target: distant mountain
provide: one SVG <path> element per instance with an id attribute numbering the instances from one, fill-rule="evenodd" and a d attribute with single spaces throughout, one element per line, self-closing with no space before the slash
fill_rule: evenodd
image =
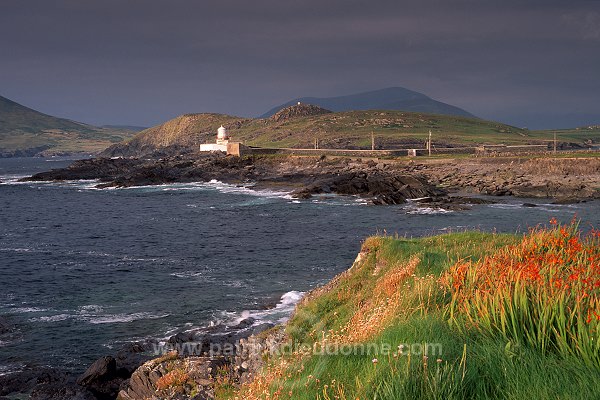
<path id="1" fill-rule="evenodd" d="M 106 127 L 100 128 L 70 120 L 56 117 L 39 112 L 4 97 L 0 96 L 0 156 L 30 156 L 46 154 L 77 153 L 81 152 L 90 153 L 97 153 L 114 143 L 119 142 L 134 135 L 139 130 L 122 127 Z"/>
<path id="2" fill-rule="evenodd" d="M 395 110 L 457 116 L 474 117 L 472 114 L 460 108 L 432 99 L 424 94 L 400 87 L 393 87 L 384 89 L 342 96 L 325 98 L 309 97 L 298 98 L 273 108 L 258 118 L 267 118 L 273 115 L 282 109 L 298 103 L 298 102 L 316 105 L 335 112 L 345 111 L 366 110 Z"/>

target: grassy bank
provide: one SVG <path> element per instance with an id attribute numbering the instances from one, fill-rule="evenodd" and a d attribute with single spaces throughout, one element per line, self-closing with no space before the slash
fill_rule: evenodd
<path id="1" fill-rule="evenodd" d="M 583 238 L 576 225 L 564 227 L 550 224 L 548 228 L 532 231 L 526 237 L 468 232 L 417 239 L 374 237 L 367 239 L 354 265 L 326 286 L 313 292 L 302 301 L 286 328 L 290 340 L 281 354 L 268 356 L 268 366 L 253 382 L 233 391 L 220 386 L 221 397 L 245 399 L 490 399 L 595 399 L 600 393 L 600 348 L 598 344 L 600 324 L 600 239 L 596 233 Z"/>

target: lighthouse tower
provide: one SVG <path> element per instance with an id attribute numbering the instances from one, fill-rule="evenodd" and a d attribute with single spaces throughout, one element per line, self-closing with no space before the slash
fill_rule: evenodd
<path id="1" fill-rule="evenodd" d="M 229 137 L 226 128 L 221 125 L 218 129 L 217 132 L 217 138 L 216 143 L 219 144 L 224 144 L 226 145 L 229 141 Z"/>
<path id="2" fill-rule="evenodd" d="M 228 133 L 225 127 L 221 125 L 217 130 L 216 143 L 206 143 L 200 145 L 200 152 L 214 152 L 216 151 L 228 153 L 228 145 L 234 144 L 236 143 L 230 142 L 230 138 Z"/>

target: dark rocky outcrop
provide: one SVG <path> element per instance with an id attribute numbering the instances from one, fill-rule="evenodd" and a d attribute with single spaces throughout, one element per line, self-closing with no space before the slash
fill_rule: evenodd
<path id="1" fill-rule="evenodd" d="M 117 366 L 116 360 L 110 356 L 106 356 L 99 359 L 90 366 L 77 380 L 77 384 L 78 384 L 87 388 L 97 396 L 95 397 L 110 399 L 116 397 L 123 379 L 128 377 L 126 374 L 120 375 Z"/>
<path id="2" fill-rule="evenodd" d="M 245 337 L 239 337 L 231 342 L 234 353 L 223 353 L 215 352 L 199 355 L 186 355 L 173 351 L 153 360 L 148 361 L 135 371 L 129 380 L 123 384 L 117 398 L 119 400 L 160 399 L 170 400 L 181 399 L 189 399 L 202 400 L 215 398 L 214 383 L 217 376 L 222 381 L 235 385 L 249 381 L 264 366 L 269 354 L 275 354 L 280 348 L 285 339 L 284 329 L 279 326 L 275 328 Z M 182 335 L 170 339 L 176 341 L 192 338 Z"/>
<path id="3" fill-rule="evenodd" d="M 437 197 L 445 196 L 446 192 L 431 185 L 422 177 L 380 172 L 351 172 L 333 176 L 322 178 L 310 185 L 293 193 L 294 198 L 309 198 L 312 194 L 331 193 L 369 197 L 373 204 L 381 205 L 386 204 L 400 204 L 405 203 L 407 199 L 423 197 Z"/>
<path id="4" fill-rule="evenodd" d="M 315 194 L 326 193 L 359 196 L 371 199 L 373 204 L 402 204 L 409 198 L 430 196 L 437 198 L 445 196 L 446 192 L 428 183 L 422 175 L 405 173 L 371 162 L 309 158 L 305 159 L 257 157 L 240 158 L 216 154 L 197 153 L 192 154 L 144 159 L 101 158 L 78 161 L 66 168 L 37 174 L 24 180 L 37 181 L 91 179 L 99 179 L 99 188 L 110 187 L 124 187 L 182 182 L 191 182 L 217 180 L 233 184 L 254 183 L 259 187 L 276 187 L 284 189 L 295 189 L 294 196 L 298 198 L 307 198 Z"/>
<path id="5" fill-rule="evenodd" d="M 174 183 L 220 181 L 232 184 L 254 185 L 256 189 L 267 188 L 291 191 L 296 198 L 305 199 L 315 195 L 328 193 L 357 196 L 367 199 L 373 204 L 402 204 L 408 199 L 430 197 L 436 202 L 443 201 L 450 192 L 465 192 L 494 196 L 508 196 L 553 198 L 559 201 L 569 202 L 600 198 L 600 160 L 529 160 L 522 162 L 518 159 L 503 159 L 435 160 L 425 163 L 404 160 L 380 161 L 328 157 L 254 156 L 241 157 L 226 156 L 221 153 L 191 153 L 168 155 L 161 151 L 147 158 L 99 158 L 78 161 L 66 168 L 37 174 L 23 181 L 42 181 L 88 179 L 99 179 L 98 187 L 124 187 Z"/>
<path id="6" fill-rule="evenodd" d="M 18 372 L 0 376 L 0 396 L 5 396 L 19 394 L 29 394 L 29 398 L 35 400 L 95 400 L 98 398 L 86 389 L 76 384 L 74 377 L 68 373 L 53 368 L 43 367 L 33 367 L 29 366 Z"/>

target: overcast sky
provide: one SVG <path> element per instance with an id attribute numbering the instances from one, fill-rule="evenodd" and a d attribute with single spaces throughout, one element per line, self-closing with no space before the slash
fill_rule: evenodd
<path id="1" fill-rule="evenodd" d="M 43 112 L 93 124 L 125 124 L 150 126 L 187 112 L 216 112 L 253 117 L 287 100 L 304 96 L 334 96 L 394 86 L 403 86 L 460 107 L 481 117 L 533 128 L 576 126 L 600 122 L 600 0 L 399 1 L 311 0 L 0 0 L 0 94 Z"/>

